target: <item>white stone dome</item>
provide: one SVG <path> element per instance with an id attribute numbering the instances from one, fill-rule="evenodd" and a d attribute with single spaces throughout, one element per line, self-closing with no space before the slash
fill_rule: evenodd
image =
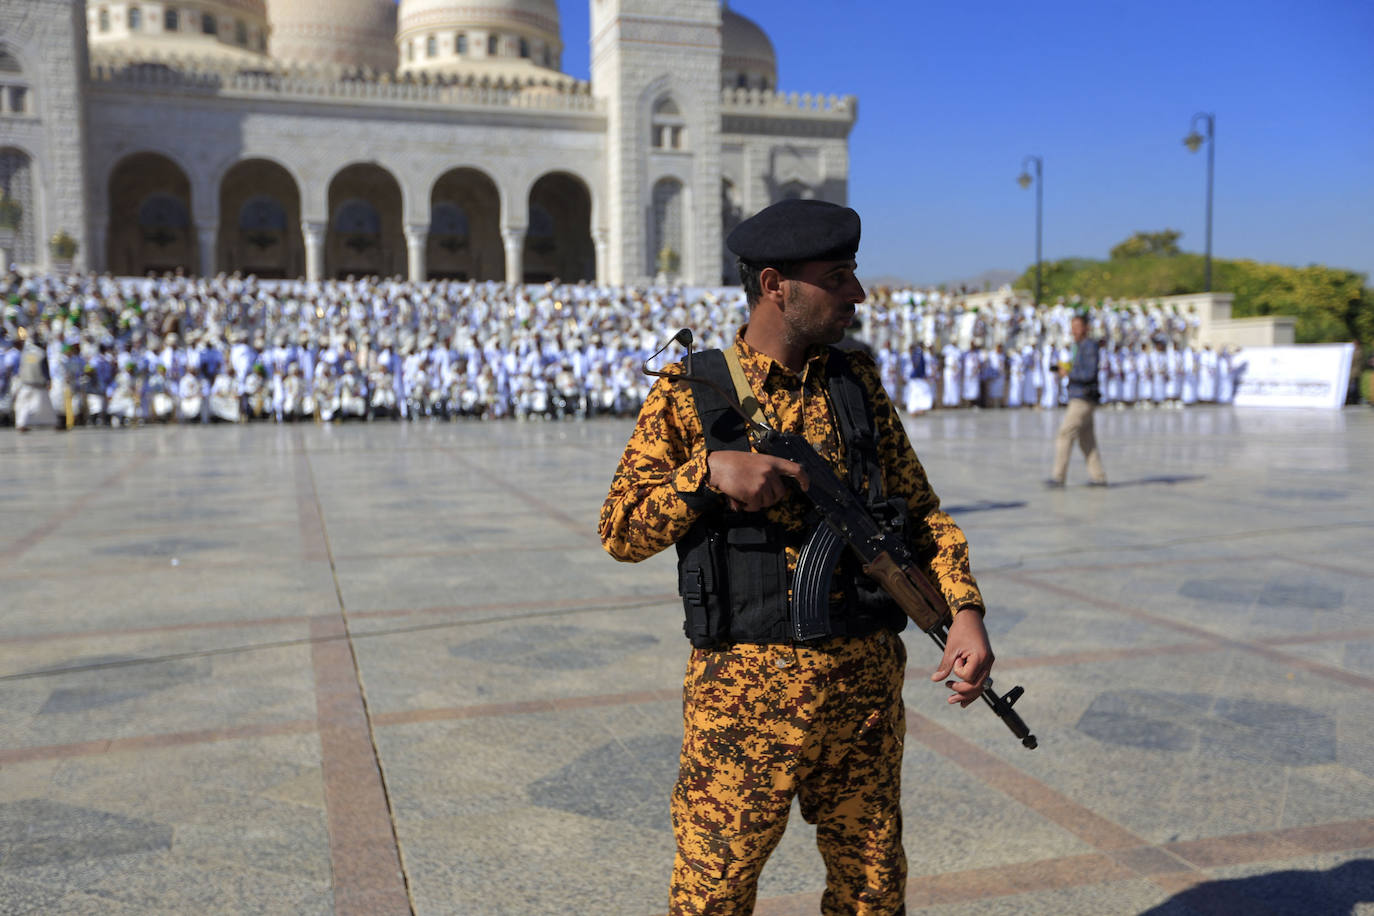
<path id="1" fill-rule="evenodd" d="M 562 49 L 560 16 L 556 0 L 400 0 L 396 41 L 401 72 L 457 73 L 501 75 L 528 75 L 560 69 Z"/>
<path id="2" fill-rule="evenodd" d="M 197 60 L 261 66 L 268 44 L 269 27 L 265 0 L 184 0 L 160 9 L 137 0 L 88 0 L 86 5 L 88 24 L 88 44 L 96 59 L 134 61 Z"/>
<path id="3" fill-rule="evenodd" d="M 381 72 L 390 72 L 396 69 L 395 31 L 397 8 L 392 0 L 331 0 L 327 3 L 316 0 L 268 0 L 268 16 L 271 27 L 270 50 L 273 57 L 283 62 L 334 66 L 367 68 Z"/>
<path id="4" fill-rule="evenodd" d="M 773 90 L 777 89 L 777 60 L 772 42 L 758 24 L 734 11 L 727 5 L 722 8 L 722 84 L 727 88 L 751 88 Z"/>

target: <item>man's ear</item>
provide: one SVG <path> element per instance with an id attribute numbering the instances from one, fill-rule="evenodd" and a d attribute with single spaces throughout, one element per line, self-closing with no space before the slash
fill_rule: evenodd
<path id="1" fill-rule="evenodd" d="M 784 278 L 780 271 L 772 267 L 765 267 L 760 272 L 759 279 L 761 294 L 761 299 L 769 299 L 776 295 L 776 300 L 780 306 L 784 299 L 782 285 Z"/>

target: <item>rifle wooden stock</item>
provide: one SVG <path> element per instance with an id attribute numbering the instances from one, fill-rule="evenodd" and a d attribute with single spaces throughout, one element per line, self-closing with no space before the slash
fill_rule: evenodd
<path id="1" fill-rule="evenodd" d="M 905 569 L 898 565 L 889 552 L 884 552 L 862 568 L 893 599 L 921 630 L 929 632 L 948 622 L 950 616 L 947 604 L 943 597 L 919 571 Z"/>

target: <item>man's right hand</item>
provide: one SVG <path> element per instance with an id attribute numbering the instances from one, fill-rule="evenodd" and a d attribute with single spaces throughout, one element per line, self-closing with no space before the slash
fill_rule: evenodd
<path id="1" fill-rule="evenodd" d="M 741 451 L 721 450 L 708 453 L 709 483 L 726 495 L 733 510 L 753 512 L 767 508 L 782 500 L 787 494 L 787 478 L 794 479 L 803 491 L 809 488 L 809 479 L 801 466 L 795 462 L 773 456 Z"/>

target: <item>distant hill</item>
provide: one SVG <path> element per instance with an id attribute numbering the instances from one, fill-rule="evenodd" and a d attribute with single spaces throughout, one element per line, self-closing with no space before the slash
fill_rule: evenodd
<path id="1" fill-rule="evenodd" d="M 1015 270 L 990 269 L 974 276 L 945 282 L 945 288 L 951 290 L 957 290 L 962 287 L 972 291 L 996 290 L 1015 281 L 1019 274 Z M 896 288 L 907 287 L 924 287 L 937 285 L 930 283 L 914 283 L 908 279 L 892 275 L 861 278 L 865 286 L 878 287 L 883 286 Z"/>
<path id="2" fill-rule="evenodd" d="M 1006 285 L 1013 285 L 1019 276 L 1018 271 L 1001 269 L 990 269 L 971 277 L 951 281 L 947 284 L 947 288 L 953 290 L 964 288 L 974 292 L 989 291 L 994 291 Z"/>
<path id="3" fill-rule="evenodd" d="M 887 287 L 896 288 L 902 288 L 912 286 L 911 282 L 904 278 L 893 275 L 882 275 L 871 277 L 864 277 L 860 278 L 862 284 L 867 288 Z"/>

